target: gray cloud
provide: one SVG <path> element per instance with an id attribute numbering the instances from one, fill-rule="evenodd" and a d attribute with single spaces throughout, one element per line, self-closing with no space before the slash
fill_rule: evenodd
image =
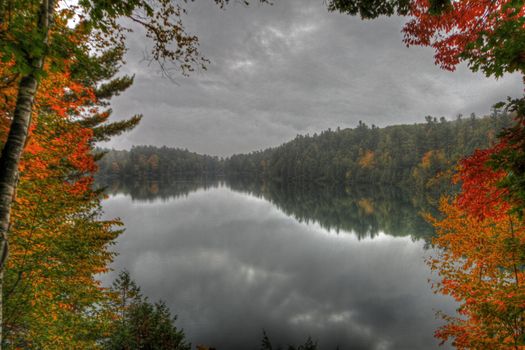
<path id="1" fill-rule="evenodd" d="M 146 45 L 139 30 L 130 36 L 127 64 L 122 71 L 136 74 L 136 83 L 131 89 L 114 101 L 116 119 L 142 112 L 146 117 L 135 131 L 115 139 L 108 145 L 126 149 L 133 144 L 152 144 L 188 148 L 199 152 L 220 155 L 249 151 L 280 144 L 300 133 L 311 133 L 330 128 L 355 126 L 359 120 L 382 126 L 392 124 L 422 122 L 425 115 L 454 117 L 459 113 L 488 114 L 491 105 L 509 95 L 518 96 L 522 90 L 520 76 L 509 76 L 496 81 L 471 72 L 463 65 L 454 73 L 442 71 L 433 64 L 432 50 L 425 48 L 405 48 L 400 31 L 404 21 L 400 18 L 386 18 L 366 22 L 356 18 L 327 12 L 321 0 L 278 0 L 271 6 L 234 4 L 225 10 L 220 10 L 210 2 L 199 1 L 190 5 L 186 21 L 188 29 L 200 37 L 202 53 L 211 60 L 207 71 L 199 71 L 188 78 L 177 78 L 178 85 L 161 77 L 157 67 L 140 61 Z"/>
<path id="2" fill-rule="evenodd" d="M 309 335 L 318 340 L 322 349 L 334 349 L 339 344 L 342 349 L 404 349 L 409 350 L 437 348 L 437 341 L 431 337 L 438 323 L 434 318 L 435 308 L 450 312 L 454 305 L 449 300 L 434 295 L 427 284 L 428 272 L 422 258 L 430 253 L 423 251 L 423 242 L 415 242 L 408 238 L 396 238 L 385 235 L 360 241 L 350 233 L 329 233 L 315 224 L 306 225 L 289 218 L 268 202 L 246 195 L 232 192 L 225 188 L 215 188 L 206 192 L 199 191 L 173 201 L 134 202 L 122 195 L 110 198 L 104 206 L 107 217 L 121 217 L 128 228 L 116 247 L 120 254 L 113 266 L 115 270 L 128 269 L 147 295 L 155 300 L 162 297 L 179 317 L 178 326 L 183 326 L 192 342 L 214 345 L 221 349 L 257 349 L 261 339 L 261 329 L 266 329 L 274 340 L 281 343 L 300 343 Z"/>

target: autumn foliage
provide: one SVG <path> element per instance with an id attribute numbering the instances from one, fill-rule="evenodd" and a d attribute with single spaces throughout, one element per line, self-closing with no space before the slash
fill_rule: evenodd
<path id="1" fill-rule="evenodd" d="M 437 230 L 437 236 L 434 241 L 439 254 L 428 261 L 430 265 L 441 277 L 434 285 L 436 291 L 453 297 L 460 304 L 457 316 L 443 315 L 446 324 L 435 333 L 443 342 L 450 340 L 457 349 L 525 349 L 525 290 L 523 286 L 525 259 L 525 223 L 523 215 L 525 193 L 524 170 L 525 161 L 523 110 L 523 100 L 509 100 L 506 109 L 516 116 L 516 124 L 502 135 L 496 145 L 488 149 L 480 150 L 460 162 L 456 181 L 462 185 L 459 195 L 453 199 L 443 198 L 441 202 L 442 219 L 430 218 Z M 525 72 L 525 2 L 521 0 L 413 0 L 408 13 L 411 18 L 403 29 L 406 45 L 431 46 L 435 51 L 435 63 L 445 70 L 454 70 L 460 62 L 466 61 L 473 72 L 481 70 L 488 76 L 500 77 L 506 73 Z"/>
<path id="2" fill-rule="evenodd" d="M 112 255 L 108 250 L 108 245 L 119 233 L 111 228 L 119 222 L 99 221 L 99 195 L 91 190 L 92 175 L 96 168 L 92 152 L 93 130 L 82 126 L 74 120 L 84 113 L 85 106 L 92 106 L 96 103 L 93 90 L 76 82 L 67 74 L 49 74 L 43 81 L 35 108 L 30 136 L 20 168 L 20 178 L 17 194 L 12 212 L 11 237 L 8 265 L 4 282 L 4 342 L 16 348 L 38 348 L 47 349 L 70 348 L 89 348 L 95 334 L 103 329 L 104 319 L 96 316 L 95 303 L 102 303 L 107 297 L 95 278 L 95 274 L 104 272 Z M 10 86 L 2 89 L 3 101 L 1 120 L 1 135 L 4 140 L 9 122 L 9 104 L 13 103 L 16 90 Z"/>
<path id="3" fill-rule="evenodd" d="M 107 248 L 119 233 L 112 228 L 120 222 L 100 220 L 99 195 L 90 189 L 92 178 L 89 173 L 94 170 L 93 156 L 88 152 L 91 132 L 54 115 L 42 115 L 36 124 L 22 164 L 22 175 L 13 212 L 14 222 L 11 233 L 11 252 L 6 274 L 4 316 L 5 336 L 9 342 L 34 348 L 89 348 L 97 334 L 103 330 L 107 318 L 97 314 L 96 304 L 103 304 L 108 297 L 96 278 L 96 274 L 105 272 L 113 254 Z"/>
<path id="4" fill-rule="evenodd" d="M 473 70 L 481 70 L 487 75 L 501 76 L 505 73 L 517 71 L 524 72 L 525 62 L 525 1 L 521 0 L 412 0 L 409 14 L 411 18 L 403 30 L 405 37 L 404 41 L 408 45 L 414 45 L 431 46 L 435 51 L 435 58 L 436 64 L 445 69 L 452 70 L 463 60 L 467 61 Z"/>
<path id="5" fill-rule="evenodd" d="M 435 52 L 435 63 L 445 70 L 453 70 L 462 61 L 466 61 L 473 71 L 481 70 L 488 76 L 498 77 L 510 72 L 525 72 L 525 0 L 327 0 L 328 9 L 352 15 L 358 15 L 364 19 L 372 19 L 383 15 L 390 16 L 395 14 L 409 17 L 403 29 L 404 41 L 408 46 L 415 45 L 432 47 Z"/>
<path id="6" fill-rule="evenodd" d="M 110 69 L 99 75 L 93 74 L 87 79 L 85 73 L 75 69 L 76 61 L 63 61 L 60 71 L 49 70 L 41 81 L 32 115 L 30 133 L 19 168 L 20 176 L 11 218 L 9 260 L 4 276 L 3 305 L 4 344 L 11 348 L 67 349 L 87 349 L 97 347 L 97 343 L 107 335 L 108 327 L 114 315 L 110 308 L 105 307 L 111 300 L 111 294 L 100 285 L 97 275 L 106 272 L 113 256 L 109 248 L 120 232 L 118 220 L 102 220 L 100 202 L 103 194 L 93 190 L 93 176 L 96 169 L 94 142 L 120 132 L 135 125 L 140 118 L 133 118 L 128 122 L 106 123 L 110 113 L 105 108 L 107 101 L 114 93 L 127 87 L 131 82 L 119 77 L 120 84 L 99 84 L 98 79 L 109 79 L 115 73 Z M 1 67 L 0 74 L 6 84 L 0 87 L 0 143 L 5 140 L 17 92 L 16 85 L 17 77 L 9 63 Z M 116 61 L 109 59 L 98 63 L 111 67 Z"/>
<path id="7" fill-rule="evenodd" d="M 447 323 L 436 332 L 436 336 L 444 341 L 450 340 L 457 349 L 525 349 L 525 290 L 523 283 L 525 276 L 523 269 L 525 262 L 525 223 L 512 208 L 512 203 L 507 190 L 499 185 L 506 173 L 491 166 L 492 156 L 505 148 L 506 144 L 502 142 L 490 149 L 477 151 L 471 156 L 461 162 L 457 178 L 462 184 L 461 193 L 455 199 L 443 198 L 441 202 L 442 219 L 431 218 L 439 235 L 433 240 L 439 254 L 429 260 L 430 267 L 438 272 L 440 280 L 434 284 L 435 291 L 451 296 L 460 304 L 457 316 L 442 315 Z"/>

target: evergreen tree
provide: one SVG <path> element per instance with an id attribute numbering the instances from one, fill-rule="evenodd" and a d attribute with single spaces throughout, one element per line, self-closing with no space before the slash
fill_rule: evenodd
<path id="1" fill-rule="evenodd" d="M 184 332 L 175 326 L 176 317 L 172 316 L 169 309 L 163 301 L 152 303 L 142 295 L 139 288 L 131 278 L 127 271 L 122 271 L 112 286 L 113 293 L 117 293 L 116 314 L 120 315 L 113 323 L 109 338 L 104 340 L 104 349 L 109 350 L 191 350 L 191 344 L 187 343 Z"/>

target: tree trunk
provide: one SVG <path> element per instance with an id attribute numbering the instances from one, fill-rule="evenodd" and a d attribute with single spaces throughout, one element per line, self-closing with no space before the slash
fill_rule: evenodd
<path id="1" fill-rule="evenodd" d="M 37 79 L 33 74 L 22 79 L 19 85 L 19 89 L 15 111 L 9 134 L 0 159 L 0 266 L 0 350 L 2 345 L 2 337 L 3 325 L 2 313 L 3 309 L 2 298 L 3 276 L 3 270 L 8 253 L 8 238 L 7 236 L 10 224 L 10 216 L 11 206 L 14 196 L 17 183 L 18 171 L 18 167 L 24 146 L 26 142 L 31 119 L 32 107 L 37 87 Z"/>
<path id="2" fill-rule="evenodd" d="M 8 254 L 8 232 L 10 225 L 10 218 L 11 206 L 15 196 L 18 179 L 18 169 L 23 150 L 26 143 L 31 122 L 32 109 L 38 86 L 38 77 L 42 69 L 44 60 L 43 54 L 38 57 L 34 57 L 28 58 L 31 68 L 31 72 L 20 80 L 19 84 L 15 110 L 7 139 L 1 154 L 0 161 L 0 350 L 2 349 L 3 337 L 3 280 L 5 264 Z M 43 0 L 40 6 L 40 11 L 38 17 L 38 27 L 44 35 L 42 45 L 44 48 L 47 46 L 49 26 L 54 7 L 54 0 Z"/>

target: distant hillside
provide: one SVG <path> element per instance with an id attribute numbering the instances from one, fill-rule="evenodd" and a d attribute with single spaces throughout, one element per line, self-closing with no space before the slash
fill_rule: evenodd
<path id="1" fill-rule="evenodd" d="M 144 146 L 133 146 L 130 151 L 124 150 L 107 150 L 106 153 L 98 163 L 99 167 L 98 176 L 103 178 L 138 179 L 156 180 L 167 179 L 175 176 L 180 177 L 190 177 L 206 175 L 214 176 L 223 173 L 222 162 L 218 157 L 198 154 L 187 150 L 164 147 Z"/>
<path id="2" fill-rule="evenodd" d="M 427 117 L 426 123 L 409 125 L 399 125 L 380 128 L 374 126 L 370 127 L 360 122 L 358 128 L 329 130 L 314 135 L 298 136 L 293 140 L 273 149 L 247 154 L 234 155 L 224 161 L 224 168 L 227 175 L 252 176 L 286 182 L 305 182 L 359 184 L 386 184 L 404 187 L 409 186 L 426 187 L 434 185 L 436 174 L 442 173 L 452 168 L 460 158 L 472 153 L 475 149 L 484 148 L 495 140 L 500 130 L 511 125 L 513 119 L 505 114 L 479 118 L 473 116 L 452 121 Z"/>
<path id="3" fill-rule="evenodd" d="M 237 154 L 225 159 L 190 152 L 186 150 L 146 146 L 134 147 L 129 151 L 110 151 L 99 163 L 101 177 L 161 179 L 176 176 L 214 176 L 243 177 L 283 182 L 292 182 L 356 184 L 382 184 L 423 188 L 439 186 L 440 179 L 435 174 L 444 174 L 454 166 L 459 159 L 471 153 L 476 149 L 486 147 L 495 140 L 500 130 L 511 125 L 513 119 L 505 114 L 495 114 L 489 117 L 477 118 L 473 116 L 452 121 L 427 117 L 425 123 L 409 125 L 399 125 L 382 128 L 368 126 L 360 121 L 357 128 L 329 130 L 314 135 L 298 136 L 293 140 L 278 147 L 245 154 Z M 442 183 L 448 183 L 447 177 Z"/>

